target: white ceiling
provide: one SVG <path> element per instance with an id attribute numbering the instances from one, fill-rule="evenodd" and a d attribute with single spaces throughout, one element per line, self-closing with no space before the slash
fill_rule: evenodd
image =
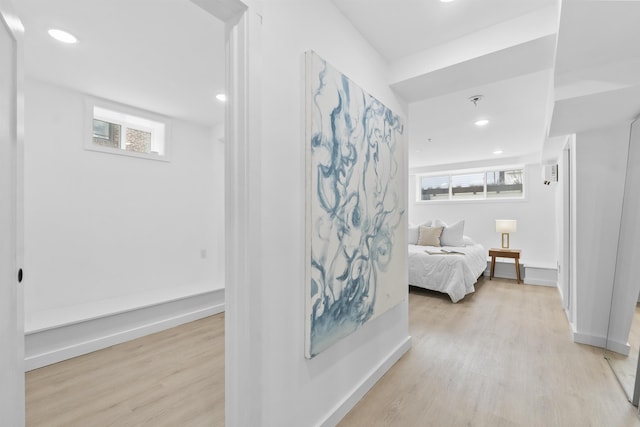
<path id="1" fill-rule="evenodd" d="M 68 87 L 93 95 L 173 117 L 211 126 L 224 121 L 224 106 L 214 98 L 216 94 L 224 91 L 224 24 L 188 0 L 21 0 L 15 4 L 25 26 L 25 68 L 28 76 L 41 80 Z M 46 31 L 51 28 L 58 28 L 73 33 L 80 41 L 75 45 L 64 45 L 50 38 Z"/>
<path id="2" fill-rule="evenodd" d="M 545 132 L 547 100 L 545 95 L 548 91 L 552 73 L 550 69 L 480 86 L 412 103 L 410 107 L 410 116 L 412 120 L 409 125 L 410 157 L 410 164 L 414 167 L 429 165 L 467 163 L 482 159 L 499 157 L 506 158 L 524 157 L 541 152 Z M 467 99 L 476 92 L 483 94 L 484 98 L 475 105 Z M 489 126 L 479 127 L 473 125 L 478 119 L 491 119 Z M 499 150 L 503 152 L 499 156 L 492 153 Z M 424 120 L 415 119 L 424 116 Z"/>
<path id="3" fill-rule="evenodd" d="M 442 3 L 436 0 L 334 0 L 335 4 L 372 45 L 390 62 L 412 54 L 416 53 L 515 18 L 541 8 L 555 4 L 557 0 L 459 0 L 448 3 Z"/>
<path id="4" fill-rule="evenodd" d="M 640 1 L 590 1 L 564 0 L 559 28 L 556 64 L 554 72 L 555 90 L 555 103 L 550 125 L 550 135 L 555 136 L 592 130 L 631 121 L 640 115 Z"/>
<path id="5" fill-rule="evenodd" d="M 409 168 L 431 168 L 445 164 L 449 165 L 494 162 L 499 158 L 512 163 L 542 153 L 552 89 L 553 66 L 559 3 L 555 0 L 457 0 L 446 4 L 435 0 L 333 0 L 339 9 L 389 62 L 391 71 L 391 86 L 408 104 Z M 478 93 L 485 96 L 476 108 L 467 98 Z M 480 129 L 472 124 L 480 117 L 490 119 L 490 124 Z M 502 155 L 493 154 L 497 150 L 502 150 Z"/>
<path id="6" fill-rule="evenodd" d="M 559 0 L 456 0 L 448 4 L 433 0 L 333 0 L 337 7 L 389 62 L 389 85 L 408 102 L 409 165 L 413 168 L 506 161 L 541 156 L 547 133 L 557 136 L 628 120 L 639 114 L 640 82 L 640 1 L 563 0 L 561 15 Z M 29 76 L 144 109 L 211 126 L 223 121 L 224 107 L 213 96 L 224 89 L 224 24 L 187 0 L 22 0 L 16 3 L 25 26 L 25 68 Z M 74 33 L 81 42 L 75 46 L 61 45 L 45 33 L 54 26 Z M 481 114 L 492 121 L 487 127 L 477 128 L 470 124 Z M 467 99 L 478 93 L 485 97 L 475 108 Z M 504 152 L 498 157 L 492 153 L 499 148 Z"/>

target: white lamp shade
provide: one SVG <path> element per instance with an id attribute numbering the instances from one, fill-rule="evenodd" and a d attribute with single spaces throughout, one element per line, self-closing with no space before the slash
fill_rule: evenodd
<path id="1" fill-rule="evenodd" d="M 516 232 L 517 230 L 517 220 L 496 220 L 496 232 L 501 233 L 507 233 Z"/>

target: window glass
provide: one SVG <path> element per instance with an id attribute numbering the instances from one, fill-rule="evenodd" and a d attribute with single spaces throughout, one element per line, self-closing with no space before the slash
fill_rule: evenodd
<path id="1" fill-rule="evenodd" d="M 126 137 L 125 149 L 129 151 L 145 153 L 151 153 L 151 141 L 152 133 L 137 129 L 131 128 L 127 128 Z"/>
<path id="2" fill-rule="evenodd" d="M 121 126 L 110 122 L 96 119 L 93 119 L 93 143 L 102 146 L 114 148 L 120 148 L 120 144 Z"/>
<path id="3" fill-rule="evenodd" d="M 446 176 L 425 176 L 421 177 L 421 195 L 420 193 L 421 200 L 449 200 L 449 175 Z"/>
<path id="4" fill-rule="evenodd" d="M 151 159 L 166 160 L 166 140 L 167 126 L 162 116 L 125 106 L 114 105 L 113 110 L 109 103 L 105 101 L 111 108 L 106 108 L 96 105 L 91 105 L 89 110 L 92 133 L 85 143 L 85 148 L 92 150 L 132 156 Z"/>
<path id="5" fill-rule="evenodd" d="M 496 198 L 517 197 L 523 195 L 523 169 L 514 169 L 512 170 L 504 170 L 490 171 L 486 173 L 487 179 L 487 198 Z"/>
<path id="6" fill-rule="evenodd" d="M 473 174 L 469 174 L 451 175 L 451 182 L 452 192 L 451 190 L 452 199 L 464 199 L 477 198 L 484 199 L 484 173 L 475 173 Z"/>
<path id="7" fill-rule="evenodd" d="M 435 176 L 418 176 L 418 182 L 420 190 L 417 201 L 446 200 L 479 200 L 509 198 L 524 198 L 524 168 L 505 168 L 496 170 L 483 170 L 467 173 L 445 173 Z"/>

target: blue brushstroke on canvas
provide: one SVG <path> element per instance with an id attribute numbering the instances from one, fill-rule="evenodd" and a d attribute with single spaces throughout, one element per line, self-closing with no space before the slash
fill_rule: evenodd
<path id="1" fill-rule="evenodd" d="M 311 215 L 311 307 L 310 355 L 314 356 L 339 339 L 354 331 L 372 317 L 377 297 L 379 273 L 385 271 L 392 257 L 394 236 L 404 213 L 401 196 L 391 182 L 400 179 L 397 151 L 401 149 L 400 144 L 403 126 L 399 117 L 377 100 L 366 93 L 346 77 L 328 66 L 320 57 L 314 56 L 313 60 L 318 61 L 312 93 L 311 173 L 315 175 L 312 191 L 316 208 Z"/>

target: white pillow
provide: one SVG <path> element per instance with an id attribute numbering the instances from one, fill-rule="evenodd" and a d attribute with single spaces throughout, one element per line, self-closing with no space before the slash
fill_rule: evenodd
<path id="1" fill-rule="evenodd" d="M 452 246 L 461 247 L 465 246 L 463 237 L 464 227 L 464 219 L 456 223 L 451 225 L 444 228 L 440 239 L 442 246 Z"/>
<path id="2" fill-rule="evenodd" d="M 443 221 L 439 219 L 436 219 L 432 222 L 431 226 L 434 227 L 447 227 L 447 224 Z"/>
<path id="3" fill-rule="evenodd" d="M 471 238 L 469 236 L 463 235 L 463 241 L 466 247 L 467 246 L 475 245 L 475 241 Z"/>
<path id="4" fill-rule="evenodd" d="M 407 240 L 408 244 L 412 244 L 414 245 L 416 244 L 418 240 L 419 230 L 419 226 L 417 226 L 409 225 L 408 229 Z"/>
<path id="5" fill-rule="evenodd" d="M 421 225 L 426 227 L 435 226 L 431 224 L 433 224 L 432 220 L 427 220 L 423 223 L 419 225 Z"/>

